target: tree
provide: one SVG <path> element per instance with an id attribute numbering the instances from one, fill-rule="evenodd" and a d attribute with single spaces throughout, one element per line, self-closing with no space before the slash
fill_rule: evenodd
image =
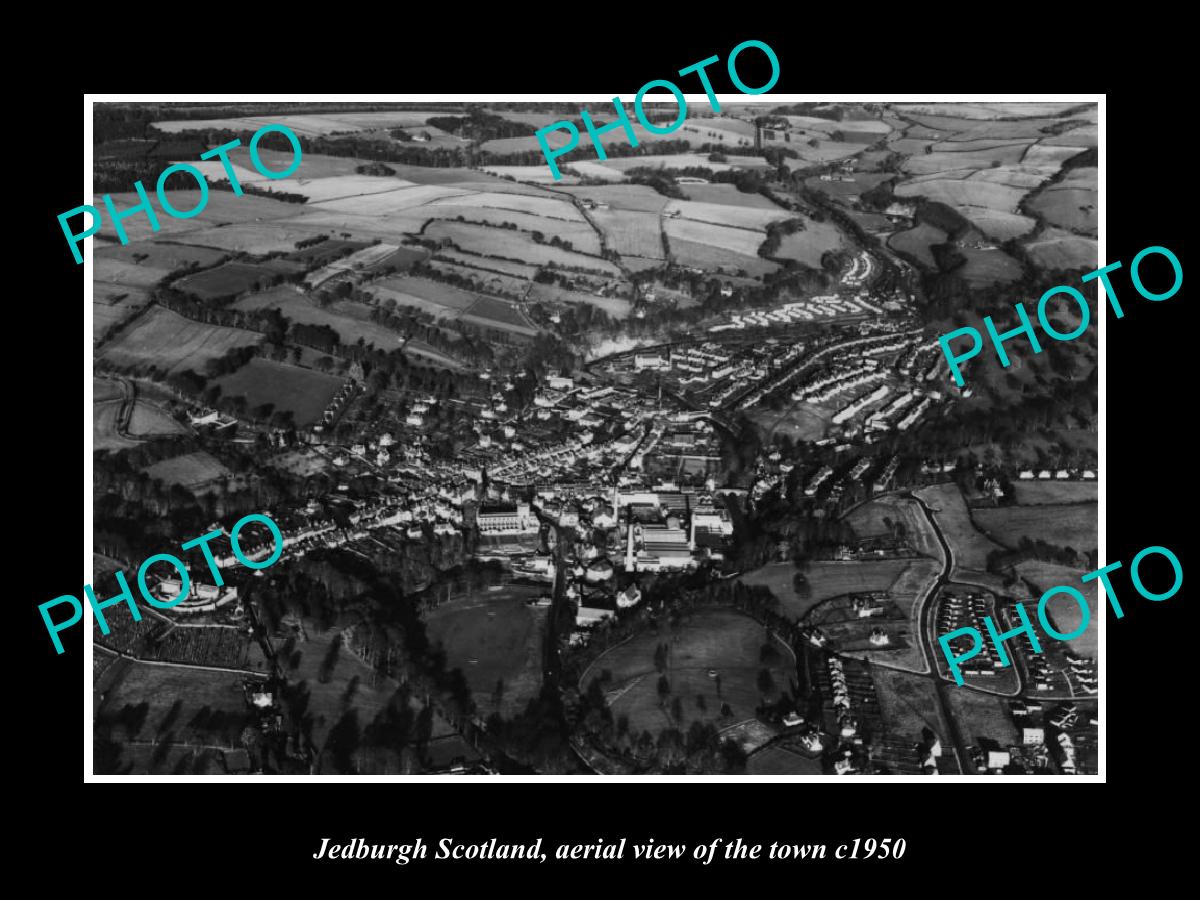
<path id="1" fill-rule="evenodd" d="M 770 670 L 765 667 L 759 670 L 756 682 L 758 688 L 761 694 L 765 696 L 771 693 L 775 686 Z"/>
<path id="2" fill-rule="evenodd" d="M 671 690 L 669 680 L 665 675 L 661 675 L 657 683 L 657 692 L 660 699 L 660 703 L 664 702 L 667 696 L 669 696 Z"/>

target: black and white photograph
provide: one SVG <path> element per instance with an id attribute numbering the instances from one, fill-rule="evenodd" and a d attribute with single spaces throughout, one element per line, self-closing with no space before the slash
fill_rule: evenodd
<path id="1" fill-rule="evenodd" d="M 682 104 L 663 88 L 610 100 L 403 99 L 168 101 L 99 96 L 90 106 L 91 210 L 63 219 L 62 254 L 82 259 L 91 299 L 91 598 L 79 595 L 92 695 L 85 699 L 94 778 L 614 777 L 831 778 L 1097 777 L 1101 766 L 1099 621 L 1110 606 L 1098 577 L 1101 486 L 1098 320 L 1107 310 L 1094 272 L 1101 267 L 1103 97 L 848 101 L 698 88 L 692 77 Z M 1170 286 L 1170 262 L 1159 254 L 1140 266 L 1148 289 Z M 66 602 L 42 612 L 54 642 L 72 610 Z M 1112 277 L 1123 303 L 1138 304 L 1126 261 Z"/>

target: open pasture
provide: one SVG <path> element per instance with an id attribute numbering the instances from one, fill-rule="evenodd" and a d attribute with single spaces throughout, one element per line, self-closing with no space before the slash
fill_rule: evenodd
<path id="1" fill-rule="evenodd" d="M 233 348 L 256 345 L 262 341 L 262 335 L 240 329 L 195 322 L 164 308 L 156 307 L 144 315 L 131 327 L 102 349 L 99 356 L 110 364 L 123 367 L 152 366 L 167 374 L 191 369 L 202 372 L 209 361 L 222 357 Z"/>
<path id="2" fill-rule="evenodd" d="M 159 461 L 146 468 L 146 472 L 151 478 L 160 480 L 169 485 L 180 485 L 192 491 L 229 475 L 229 470 L 214 457 L 204 451 L 195 451 Z"/>
<path id="3" fill-rule="evenodd" d="M 178 280 L 173 286 L 177 289 L 203 300 L 209 300 L 237 295 L 249 290 L 262 288 L 277 276 L 270 270 L 256 265 L 238 262 L 228 262 L 216 268 L 207 270 Z"/>
<path id="4" fill-rule="evenodd" d="M 720 246 L 671 237 L 670 244 L 671 255 L 678 264 L 708 270 L 719 270 L 735 274 L 743 270 L 749 277 L 761 276 L 778 270 L 778 264 L 758 256 L 742 253 Z M 699 228 L 713 228 L 714 226 L 700 225 Z"/>
<path id="5" fill-rule="evenodd" d="M 693 721 L 722 725 L 751 718 L 762 697 L 757 684 L 762 646 L 768 641 L 763 626 L 743 614 L 727 609 L 704 609 L 687 614 L 676 631 L 666 621 L 603 653 L 585 672 L 580 682 L 584 688 L 604 671 L 611 673 L 611 679 L 603 686 L 614 717 L 628 716 L 631 733 L 648 730 L 653 734 L 666 727 L 677 727 L 686 732 Z M 794 662 L 787 648 L 775 641 L 776 658 L 769 668 L 774 686 L 769 694 L 773 698 L 795 678 Z M 669 646 L 665 675 L 670 691 L 662 703 L 658 691 L 659 674 L 654 667 L 655 648 L 659 643 Z M 683 719 L 674 722 L 670 711 L 671 701 L 678 697 Z M 733 718 L 721 722 L 720 710 L 723 703 L 729 703 Z M 714 671 L 720 680 L 710 675 Z"/>
<path id="6" fill-rule="evenodd" d="M 483 256 L 495 256 L 541 266 L 554 262 L 559 268 L 592 270 L 616 277 L 621 275 L 620 269 L 604 259 L 562 249 L 533 239 L 532 235 L 524 232 L 453 222 L 438 221 L 430 224 L 425 231 L 425 236 L 433 239 L 446 238 L 461 250 Z"/>
<path id="7" fill-rule="evenodd" d="M 251 410 L 268 403 L 277 411 L 290 411 L 297 426 L 307 426 L 320 420 L 324 410 L 344 383 L 342 378 L 261 358 L 255 358 L 236 371 L 222 377 L 217 382 L 224 397 L 243 396 Z"/>
<path id="8" fill-rule="evenodd" d="M 621 210 L 593 210 L 589 214 L 593 220 L 604 232 L 607 245 L 622 256 L 628 255 L 654 259 L 664 259 L 661 222 L 658 213 Z"/>
<path id="9" fill-rule="evenodd" d="M 1082 552 L 1097 549 L 1098 508 L 1095 502 L 1060 505 L 1010 506 L 974 509 L 973 516 L 978 527 L 999 543 L 1016 549 L 1022 537 L 1043 541 L 1059 547 L 1069 547 Z"/>
<path id="10" fill-rule="evenodd" d="M 507 584 L 500 592 L 484 591 L 440 604 L 425 614 L 426 631 L 432 644 L 441 645 L 446 654 L 447 668 L 461 668 L 478 706 L 488 715 L 493 711 L 512 716 L 541 690 L 542 630 L 547 613 L 547 609 L 527 606 L 526 602 L 542 593 L 541 589 Z"/>

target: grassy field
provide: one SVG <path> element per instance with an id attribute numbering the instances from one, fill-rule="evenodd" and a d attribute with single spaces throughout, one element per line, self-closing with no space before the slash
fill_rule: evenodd
<path id="1" fill-rule="evenodd" d="M 797 570 L 791 562 L 773 563 L 742 576 L 740 580 L 749 585 L 764 585 L 779 599 L 782 613 L 790 618 L 803 617 L 814 607 L 825 600 L 848 593 L 890 589 L 899 574 L 907 568 L 911 561 L 903 559 L 873 561 L 817 561 L 810 563 L 807 578 L 811 588 L 811 596 L 805 599 L 798 598 L 792 585 Z"/>
<path id="2" fill-rule="evenodd" d="M 1004 748 L 1020 743 L 1020 735 L 1009 712 L 1007 700 L 999 697 L 982 694 L 958 687 L 947 690 L 952 713 L 966 742 L 983 746 L 992 740 Z"/>
<path id="3" fill-rule="evenodd" d="M 98 451 L 118 450 L 137 445 L 138 441 L 125 437 L 118 433 L 118 422 L 122 401 L 119 399 L 93 403 L 93 450 Z"/>
<path id="4" fill-rule="evenodd" d="M 948 727 L 939 711 L 933 683 L 930 679 L 876 666 L 872 666 L 871 671 L 885 727 L 889 736 L 906 738 L 916 742 L 921 740 L 923 728 L 928 728 L 941 739 L 944 754 L 952 754 Z"/>
<path id="5" fill-rule="evenodd" d="M 670 241 L 671 256 L 681 265 L 694 267 L 710 271 L 720 269 L 734 273 L 745 271 L 749 277 L 761 276 L 778 270 L 779 265 L 755 255 L 748 255 L 720 246 L 672 237 Z M 715 227 L 690 223 L 693 228 L 704 228 L 711 229 Z M 746 238 L 738 238 L 741 243 L 746 243 Z M 745 232 L 753 238 L 754 232 Z M 679 220 L 670 220 L 678 225 Z M 710 232 L 708 236 L 711 238 L 715 236 Z"/>
<path id="6" fill-rule="evenodd" d="M 600 297 L 594 294 L 570 290 L 554 285 L 536 283 L 531 286 L 526 300 L 546 300 L 577 304 L 583 303 L 594 306 L 616 319 L 623 319 L 628 317 L 632 310 L 632 302 L 624 298 L 611 296 Z"/>
<path id="7" fill-rule="evenodd" d="M 158 406 L 139 399 L 135 403 L 132 411 L 128 429 L 131 436 L 136 437 L 154 437 L 158 436 L 188 433 L 188 429 Z"/>
<path id="8" fill-rule="evenodd" d="M 302 634 L 284 668 L 289 685 L 299 687 L 306 698 L 300 702 L 305 715 L 311 717 L 312 738 L 317 749 L 328 750 L 328 734 L 343 716 L 351 716 L 360 730 L 365 729 L 386 705 L 395 689 L 390 682 L 380 680 L 373 670 L 343 645 L 333 649 L 333 642 L 342 636 L 336 628 L 319 633 L 311 621 L 305 620 Z"/>
<path id="9" fill-rule="evenodd" d="M 1021 266 L 1012 258 L 998 249 L 980 249 L 963 247 L 958 250 L 967 260 L 966 264 L 955 271 L 973 286 L 978 287 L 1018 280 L 1022 274 Z"/>
<path id="10" fill-rule="evenodd" d="M 404 338 L 401 334 L 369 320 L 370 309 L 366 306 L 348 301 L 338 301 L 324 308 L 319 307 L 301 292 L 291 287 L 280 286 L 262 293 L 255 293 L 242 297 L 233 304 L 233 308 L 243 310 L 278 308 L 286 319 L 295 324 L 325 325 L 335 330 L 342 344 L 354 344 L 361 337 L 365 343 L 384 350 L 397 349 Z"/>
<path id="11" fill-rule="evenodd" d="M 230 262 L 215 268 L 176 281 L 174 286 L 180 290 L 205 300 L 235 295 L 264 286 L 273 275 L 271 271 L 259 266 L 236 262 Z"/>
<path id="12" fill-rule="evenodd" d="M 1024 248 L 1038 266 L 1048 269 L 1066 270 L 1081 269 L 1094 270 L 1098 264 L 1097 242 L 1093 238 L 1077 236 L 1056 228 L 1048 228 L 1034 240 L 1025 241 Z"/>
<path id="13" fill-rule="evenodd" d="M 754 775 L 821 775 L 823 771 L 820 759 L 810 759 L 782 748 L 772 746 L 753 753 L 747 760 L 747 774 Z"/>
<path id="14" fill-rule="evenodd" d="M 130 242 L 137 243 L 151 238 L 170 239 L 174 236 L 189 235 L 179 239 L 189 244 L 198 243 L 191 238 L 195 233 L 215 231 L 215 226 L 273 221 L 293 217 L 303 212 L 304 206 L 251 195 L 236 196 L 231 192 L 210 190 L 207 204 L 196 217 L 181 219 L 157 212 L 159 228 L 154 231 L 146 215 L 140 214 L 125 219 L 122 224 Z M 186 210 L 193 208 L 199 201 L 200 191 L 171 191 L 171 202 L 177 209 Z M 135 192 L 111 194 L 114 207 L 119 210 L 127 210 L 141 202 Z M 116 235 L 105 228 L 104 234 Z M 118 245 L 116 240 L 103 243 Z"/>
<path id="15" fill-rule="evenodd" d="M 96 688 L 101 692 L 93 715 L 98 729 L 110 729 L 116 741 L 152 741 L 159 738 L 181 743 L 237 748 L 241 731 L 250 720 L 242 683 L 253 676 L 178 667 L 150 665 L 121 659 L 108 668 Z M 144 714 L 137 709 L 144 705 Z"/>
<path id="16" fill-rule="evenodd" d="M 217 380 L 224 397 L 243 396 L 251 410 L 263 404 L 271 404 L 275 411 L 291 411 L 297 426 L 306 426 L 320 420 L 325 409 L 344 383 L 342 378 L 270 360 L 255 358 L 239 369 Z"/>
<path id="17" fill-rule="evenodd" d="M 451 317 L 471 307 L 479 299 L 476 294 L 428 279 L 410 276 L 393 276 L 373 283 L 369 287 L 370 292 L 398 307 L 409 306 L 428 312 L 438 318 Z M 479 264 L 485 264 L 486 260 L 481 260 Z"/>
<path id="18" fill-rule="evenodd" d="M 771 223 L 795 217 L 795 214 L 779 207 L 752 205 L 735 205 L 728 203 L 711 203 L 695 201 L 669 200 L 665 213 L 677 213 L 681 220 L 709 223 L 724 227 L 732 227 L 762 231 Z"/>
<path id="19" fill-rule="evenodd" d="M 123 245 L 106 245 L 97 247 L 94 251 L 94 256 L 97 261 L 101 259 L 125 262 L 142 268 L 157 270 L 161 273 L 169 273 L 194 264 L 201 267 L 211 266 L 222 260 L 225 254 L 213 249 L 159 241 Z"/>
<path id="20" fill-rule="evenodd" d="M 1061 182 L 1049 186 L 1028 204 L 1030 208 L 1042 216 L 1051 224 L 1068 231 L 1093 237 L 1097 235 L 1097 170 L 1093 168 L 1072 169 Z"/>
<path id="21" fill-rule="evenodd" d="M 1030 506 L 1034 505 L 1096 502 L 1098 498 L 1098 484 L 1096 480 L 1083 481 L 1032 480 L 1028 481 L 1018 480 L 1015 484 L 1015 492 L 1017 503 L 1022 506 Z"/>
<path id="22" fill-rule="evenodd" d="M 888 519 L 897 524 L 903 524 L 905 537 L 910 546 L 919 553 L 938 560 L 942 559 L 942 552 L 931 527 L 917 503 L 910 499 L 886 495 L 854 508 L 845 518 L 862 540 L 888 535 L 890 530 L 884 519 Z"/>
<path id="23" fill-rule="evenodd" d="M 656 213 L 621 210 L 594 210 L 588 214 L 604 232 L 608 246 L 623 256 L 628 255 L 657 259 L 664 258 L 660 215 Z"/>
<path id="24" fill-rule="evenodd" d="M 425 615 L 426 627 L 430 641 L 441 644 L 446 653 L 447 667 L 461 669 L 484 717 L 495 711 L 511 717 L 541 690 L 542 635 L 547 609 L 526 606 L 526 601 L 545 593 L 541 588 L 509 585 L 493 593 L 483 589 L 477 594 L 445 602 Z M 497 683 L 503 681 L 503 689 L 497 696 Z"/>
<path id="25" fill-rule="evenodd" d="M 161 480 L 167 484 L 178 484 L 193 491 L 229 474 L 228 470 L 216 459 L 204 451 L 198 451 L 159 461 L 150 466 L 145 470 L 151 478 Z"/>
<path id="26" fill-rule="evenodd" d="M 757 686 L 761 649 L 765 640 L 764 628 L 754 620 L 732 610 L 702 610 L 689 615 L 675 634 L 664 620 L 657 629 L 644 632 L 602 654 L 583 675 L 581 682 L 585 687 L 607 669 L 612 680 L 603 686 L 614 717 L 628 716 L 630 730 L 635 734 L 647 729 L 653 734 L 673 725 L 685 732 L 693 721 L 710 722 L 719 727 L 752 717 L 762 698 Z M 769 667 L 776 689 L 788 687 L 796 675 L 789 651 L 776 641 L 782 662 Z M 661 706 L 657 686 L 660 677 L 654 666 L 655 647 L 660 643 L 670 645 L 666 674 L 671 693 Z M 673 697 L 681 699 L 682 721 L 674 722 L 669 712 Z M 722 721 L 720 714 L 722 703 L 729 703 L 733 717 Z M 719 696 L 716 679 L 708 675 L 712 669 L 720 675 Z M 704 708 L 699 707 L 697 697 L 703 697 Z"/>
<path id="27" fill-rule="evenodd" d="M 100 340 L 109 327 L 117 325 L 125 321 L 145 306 L 149 299 L 146 291 L 114 284 L 96 281 L 93 286 L 93 343 Z"/>
<path id="28" fill-rule="evenodd" d="M 484 256 L 496 256 L 541 266 L 554 262 L 558 267 L 593 270 L 617 277 L 621 274 L 619 269 L 607 260 L 565 250 L 534 240 L 531 233 L 445 221 L 430 223 L 424 234 L 430 239 L 449 238 L 458 249 Z M 547 222 L 546 241 L 554 234 L 554 223 Z"/>
<path id="29" fill-rule="evenodd" d="M 945 242 L 948 234 L 940 229 L 923 223 L 911 229 L 894 234 L 888 240 L 888 245 L 897 252 L 911 257 L 930 269 L 936 269 L 936 263 L 930 250 L 931 245 Z"/>
<path id="30" fill-rule="evenodd" d="M 781 259 L 792 259 L 815 269 L 820 269 L 822 256 L 828 251 L 844 249 L 845 245 L 844 239 L 839 229 L 831 223 L 820 223 L 810 220 L 804 230 L 784 236 L 774 257 Z"/>
<path id="31" fill-rule="evenodd" d="M 1037 599 L 1050 588 L 1062 585 L 1076 588 L 1085 597 L 1091 615 L 1088 628 L 1078 637 L 1067 642 L 1071 648 L 1081 655 L 1095 657 L 1098 650 L 1099 628 L 1098 624 L 1099 580 L 1094 580 L 1084 584 L 1080 580 L 1086 571 L 1035 560 L 1030 560 L 1017 565 L 1016 572 L 1032 589 Z M 1082 622 L 1083 615 L 1079 606 L 1069 595 L 1061 594 L 1048 601 L 1047 613 L 1056 630 L 1061 633 L 1067 634 L 1076 630 Z M 1035 602 L 1025 606 L 1031 613 L 1037 608 Z M 1162 568 L 1169 569 L 1165 561 Z"/>
<path id="32" fill-rule="evenodd" d="M 1084 552 L 1097 548 L 1098 508 L 1096 502 L 1065 505 L 1014 506 L 976 509 L 973 514 L 976 524 L 994 540 L 1008 547 L 1015 548 L 1021 538 L 1040 539 L 1057 546 L 1068 547 Z"/>
<path id="33" fill-rule="evenodd" d="M 952 550 L 955 562 L 954 576 L 963 571 L 986 572 L 986 554 L 1001 547 L 976 529 L 957 485 L 949 482 L 925 487 L 914 493 L 929 505 Z"/>
<path id="34" fill-rule="evenodd" d="M 102 349 L 99 356 L 110 364 L 127 367 L 139 366 L 156 367 L 164 374 L 189 370 L 203 371 L 209 361 L 223 356 L 232 348 L 256 345 L 262 341 L 262 335 L 240 329 L 194 322 L 162 307 L 156 307 L 148 312 L 132 327 Z"/>
<path id="35" fill-rule="evenodd" d="M 663 210 L 669 199 L 651 188 L 643 185 L 621 184 L 612 185 L 567 187 L 556 189 L 556 193 L 563 193 L 578 198 L 606 204 L 614 211 L 635 211 L 659 213 Z"/>

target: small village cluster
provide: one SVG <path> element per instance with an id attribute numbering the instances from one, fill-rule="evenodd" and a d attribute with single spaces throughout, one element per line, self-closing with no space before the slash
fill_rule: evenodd
<path id="1" fill-rule="evenodd" d="M 1047 590 L 1038 601 L 1037 616 L 1045 634 L 1054 640 L 1069 641 L 1081 636 L 1090 625 L 1091 614 L 1086 598 L 1075 586 L 1061 585 Z M 1182 566 L 1176 554 L 1163 546 L 1150 546 L 1139 552 L 1130 563 L 1129 575 L 1134 587 L 1142 597 L 1156 602 L 1168 599 L 1179 592 L 1183 579 Z M 959 686 L 964 684 L 963 663 L 983 653 L 990 657 L 991 651 L 986 650 L 982 633 L 975 626 L 965 626 L 939 636 L 938 640 L 952 675 Z M 1042 652 L 1037 635 L 1022 603 L 1017 602 L 1013 608 L 1022 624 L 1003 633 L 999 632 L 991 616 L 982 616 L 982 622 L 988 634 L 1000 669 L 1012 663 L 1003 643 L 1013 637 L 1027 642 L 1035 655 Z M 1141 577 L 1139 568 L 1143 560 L 1151 554 L 1165 557 L 1171 565 L 1174 580 L 1172 586 L 1164 592 L 1154 592 L 1147 589 Z M 1059 595 L 1068 595 L 1079 608 L 1080 622 L 1074 631 L 1064 633 L 1056 630 L 1047 613 L 1049 601 Z M 1119 560 L 1080 577 L 1082 585 L 1098 579 L 1103 586 L 1106 596 L 1117 618 L 1124 618 L 1124 612 L 1110 580 L 1110 574 L 1124 566 Z M 952 653 L 951 642 L 956 638 L 970 636 L 973 645 L 962 654 Z"/>
<path id="2" fill-rule="evenodd" d="M 137 573 L 138 587 L 146 604 L 157 609 L 169 609 L 180 605 L 205 606 L 214 610 L 219 603 L 236 601 L 236 589 L 225 584 L 221 571 L 238 563 L 252 570 L 266 569 L 283 557 L 284 541 L 279 526 L 264 514 L 250 514 L 240 518 L 228 532 L 218 528 L 181 545 L 182 550 L 200 548 L 215 585 L 196 591 L 184 560 L 167 553 L 154 554 L 142 562 Z M 83 616 L 83 603 L 73 595 L 63 595 L 41 604 L 38 608 L 58 654 L 65 652 L 58 634 L 79 623 Z M 122 592 L 109 599 L 98 602 L 91 583 L 82 587 L 103 634 L 107 635 L 110 629 L 103 610 L 123 602 L 127 605 L 133 620 L 138 623 L 142 617 L 123 572 L 119 570 L 114 574 Z M 151 566 L 159 562 L 171 564 L 179 574 L 179 579 L 160 579 L 152 588 L 147 581 Z M 55 623 L 48 612 L 52 607 L 70 604 L 74 611 L 68 620 Z M 271 536 L 269 540 L 253 532 L 239 539 L 244 527 L 252 523 L 262 523 Z M 169 596 L 172 589 L 177 590 L 174 597 Z"/>

